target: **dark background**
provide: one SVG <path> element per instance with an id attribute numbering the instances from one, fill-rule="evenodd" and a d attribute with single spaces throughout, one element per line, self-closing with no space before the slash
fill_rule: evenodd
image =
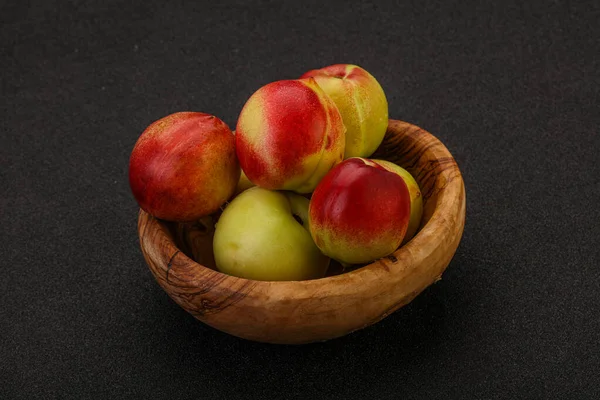
<path id="1" fill-rule="evenodd" d="M 596 1 L 489 3 L 458 1 L 376 3 L 289 2 L 214 2 L 103 1 L 18 1 L 1 3 L 0 196 L 0 398 L 193 398 L 230 399 L 254 396 L 276 399 L 350 398 L 397 399 L 600 398 L 600 206 L 599 128 L 600 7 Z M 301 346 L 273 346 L 241 340 L 205 326 L 179 308 L 155 282 L 143 260 L 136 235 L 137 208 L 127 182 L 128 156 L 139 134 L 151 122 L 175 111 L 202 111 L 219 116 L 233 127 L 244 101 L 261 85 L 334 63 L 357 63 L 372 73 L 384 87 L 390 104 L 390 117 L 416 123 L 441 139 L 455 156 L 464 176 L 467 193 L 467 221 L 463 240 L 442 281 L 425 291 L 412 303 L 373 327 L 327 343 Z"/>

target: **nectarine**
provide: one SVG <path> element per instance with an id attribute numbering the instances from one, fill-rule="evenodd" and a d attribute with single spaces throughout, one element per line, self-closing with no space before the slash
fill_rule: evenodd
<path id="1" fill-rule="evenodd" d="M 315 243 L 324 254 L 343 263 L 350 264 L 366 263 L 390 254 L 399 247 L 407 231 L 410 215 L 410 198 L 407 186 L 402 178 L 368 159 L 358 158 L 350 158 L 337 165 L 324 177 L 315 190 L 310 200 L 309 213 L 310 230 Z"/>
<path id="2" fill-rule="evenodd" d="M 191 221 L 214 212 L 233 194 L 240 176 L 240 168 L 236 157 L 234 136 L 228 126 L 215 116 L 197 112 L 179 112 L 165 117 L 149 125 L 138 139 L 130 156 L 129 171 L 129 181 L 132 192 L 140 207 L 150 214 L 158 218 L 174 221 Z"/>
<path id="3" fill-rule="evenodd" d="M 300 193 L 311 193 L 326 173 L 343 158 L 345 138 L 345 129 L 339 111 L 334 103 L 316 83 L 313 78 L 272 82 L 258 89 L 246 102 L 240 114 L 236 129 L 236 151 L 242 169 L 251 182 L 264 188 L 275 190 L 291 190 Z"/>
<path id="4" fill-rule="evenodd" d="M 318 84 L 331 98 L 335 103 L 339 110 L 347 130 L 344 158 L 357 157 L 369 157 L 380 145 L 386 132 L 388 124 L 388 103 L 383 89 L 377 80 L 367 71 L 359 66 L 348 64 L 337 64 L 323 68 L 306 72 L 301 78 L 314 78 Z"/>

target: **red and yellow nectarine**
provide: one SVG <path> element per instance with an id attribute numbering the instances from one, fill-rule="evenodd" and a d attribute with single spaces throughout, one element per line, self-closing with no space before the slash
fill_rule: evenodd
<path id="1" fill-rule="evenodd" d="M 339 110 L 347 129 L 346 134 L 345 153 L 344 158 L 357 157 L 369 157 L 380 145 L 386 132 L 388 124 L 388 103 L 383 89 L 377 80 L 367 71 L 359 66 L 348 64 L 336 64 L 323 68 L 309 71 L 302 75 L 302 78 L 314 78 L 319 86 L 328 94 L 335 103 Z"/>
<path id="2" fill-rule="evenodd" d="M 236 129 L 236 151 L 242 169 L 251 182 L 264 188 L 275 190 L 291 190 L 300 193 L 311 193 L 326 173 L 336 164 L 342 161 L 345 141 L 345 129 L 338 108 L 313 79 L 274 81 L 258 89 L 246 102 L 240 114 Z"/>
<path id="3" fill-rule="evenodd" d="M 369 262 L 392 253 L 400 246 L 408 227 L 410 214 L 410 198 L 407 186 L 402 178 L 368 159 L 358 158 L 350 158 L 337 165 L 321 181 L 312 195 L 309 208 L 309 223 L 311 234 L 316 244 L 325 255 L 347 264 L 356 264 Z"/>
<path id="4" fill-rule="evenodd" d="M 149 125 L 138 139 L 131 154 L 129 166 L 129 181 L 132 192 L 140 207 L 150 214 L 158 218 L 174 221 L 191 221 L 214 212 L 233 194 L 240 176 L 240 169 L 236 158 L 234 137 L 228 126 L 218 118 L 208 114 L 196 112 L 179 112 L 165 117 Z"/>
<path id="5" fill-rule="evenodd" d="M 408 171 L 396 164 L 385 160 L 371 160 L 380 165 L 386 169 L 397 174 L 404 179 L 410 193 L 411 205 L 411 212 L 409 224 L 406 234 L 403 241 L 403 244 L 409 241 L 416 234 L 421 222 L 423 211 L 423 200 L 419 185 L 414 178 Z"/>

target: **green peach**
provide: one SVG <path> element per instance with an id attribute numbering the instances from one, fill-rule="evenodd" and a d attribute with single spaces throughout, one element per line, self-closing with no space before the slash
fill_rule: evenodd
<path id="1" fill-rule="evenodd" d="M 302 196 L 291 192 L 272 191 L 259 187 L 253 187 L 244 191 L 232 200 L 222 213 L 216 225 L 213 243 L 214 256 L 218 270 L 227 274 L 248 279 L 273 281 L 317 279 L 324 276 L 329 264 L 329 258 L 322 254 L 315 244 L 310 234 L 308 214 L 309 200 Z"/>

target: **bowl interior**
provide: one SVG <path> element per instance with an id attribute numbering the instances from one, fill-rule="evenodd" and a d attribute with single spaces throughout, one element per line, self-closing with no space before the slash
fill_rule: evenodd
<path id="1" fill-rule="evenodd" d="M 431 147 L 428 143 L 431 135 L 411 124 L 403 123 L 404 135 L 397 135 L 396 131 L 389 131 L 378 150 L 369 158 L 376 159 L 382 159 L 396 163 L 410 172 L 419 185 L 423 199 L 423 214 L 420 226 L 413 240 L 417 237 L 422 228 L 427 225 L 436 208 L 440 191 L 436 189 L 435 180 L 439 174 L 433 172 L 434 168 L 439 170 L 440 164 L 448 161 L 448 167 L 455 167 L 454 160 L 439 159 L 423 161 Z M 190 258 L 202 266 L 217 271 L 212 245 L 216 221 L 217 223 L 221 211 L 194 222 L 180 223 L 161 221 L 172 237 L 177 248 Z M 345 269 L 341 264 L 332 259 L 326 277 L 333 276 L 360 268 L 369 264 L 356 265 Z M 420 149 L 416 153 L 414 149 Z M 395 123 L 400 121 L 391 121 Z"/>

